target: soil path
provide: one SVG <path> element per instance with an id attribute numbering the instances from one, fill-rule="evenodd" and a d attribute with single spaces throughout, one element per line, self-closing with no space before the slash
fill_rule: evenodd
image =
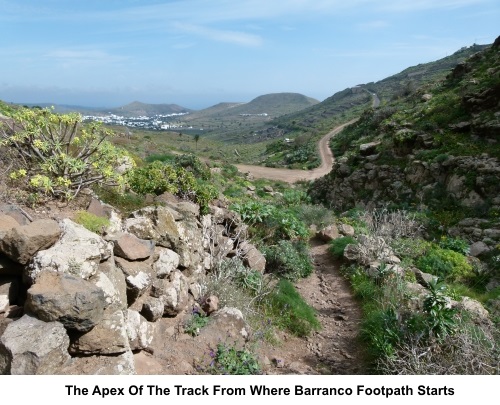
<path id="1" fill-rule="evenodd" d="M 309 277 L 300 280 L 294 285 L 309 305 L 316 309 L 322 329 L 305 338 L 292 336 L 283 331 L 276 331 L 279 344 L 273 344 L 259 340 L 253 347 L 258 357 L 263 373 L 270 375 L 282 374 L 325 375 L 358 375 L 367 374 L 364 353 L 358 339 L 360 329 L 361 311 L 357 302 L 353 297 L 348 283 L 339 271 L 339 266 L 328 252 L 328 244 L 314 239 L 310 242 L 315 270 Z M 194 363 L 207 358 L 208 349 L 221 339 L 220 332 L 216 330 L 209 332 L 204 329 L 200 335 L 194 338 L 184 333 L 179 333 L 179 327 L 186 319 L 170 318 L 163 318 L 157 324 L 157 337 L 153 355 L 143 351 L 135 355 L 135 363 L 138 374 L 196 374 L 200 372 L 193 367 Z"/>
<path id="2" fill-rule="evenodd" d="M 339 133 L 347 126 L 357 121 L 357 119 L 354 119 L 337 127 L 321 138 L 318 144 L 318 148 L 321 160 L 321 166 L 312 170 L 294 170 L 283 168 L 270 168 L 262 166 L 247 165 L 241 164 L 236 165 L 239 171 L 245 173 L 249 173 L 255 178 L 264 178 L 272 180 L 278 180 L 290 183 L 293 183 L 302 180 L 313 180 L 321 177 L 330 172 L 333 162 L 333 156 L 329 146 L 329 141 L 331 137 Z"/>
<path id="3" fill-rule="evenodd" d="M 364 354 L 358 339 L 360 329 L 361 311 L 358 304 L 352 295 L 349 284 L 340 273 L 338 264 L 332 258 L 328 251 L 328 245 L 314 239 L 311 243 L 315 270 L 312 275 L 297 282 L 296 286 L 299 292 L 309 304 L 316 309 L 321 323 L 321 330 L 304 339 L 283 336 L 283 343 L 278 347 L 262 347 L 260 352 L 270 360 L 271 365 L 267 372 L 269 374 L 317 374 L 340 375 L 366 374 Z M 284 365 L 279 369 L 276 364 Z"/>

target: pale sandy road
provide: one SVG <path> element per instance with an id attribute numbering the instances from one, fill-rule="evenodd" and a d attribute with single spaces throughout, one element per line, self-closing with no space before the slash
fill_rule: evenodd
<path id="1" fill-rule="evenodd" d="M 339 133 L 347 126 L 357 121 L 359 119 L 354 119 L 335 128 L 330 132 L 321 138 L 318 144 L 318 149 L 320 154 L 321 162 L 320 167 L 310 170 L 294 170 L 282 168 L 271 168 L 260 166 L 237 164 L 236 166 L 240 172 L 249 173 L 255 178 L 266 178 L 266 179 L 283 181 L 289 183 L 293 183 L 302 180 L 313 180 L 321 177 L 330 172 L 333 162 L 333 157 L 332 152 L 329 147 L 329 141 L 331 137 Z"/>

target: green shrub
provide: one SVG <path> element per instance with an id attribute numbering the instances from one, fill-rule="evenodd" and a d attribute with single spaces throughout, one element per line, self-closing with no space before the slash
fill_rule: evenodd
<path id="1" fill-rule="evenodd" d="M 155 161 L 160 161 L 164 163 L 170 163 L 174 162 L 175 158 L 175 155 L 169 154 L 153 154 L 148 156 L 147 156 L 145 160 L 147 163 L 151 163 Z"/>
<path id="2" fill-rule="evenodd" d="M 137 193 L 142 195 L 149 194 L 159 195 L 165 192 L 169 192 L 174 194 L 178 193 L 181 189 L 190 190 L 196 188 L 196 181 L 192 174 L 181 168 L 176 168 L 171 165 L 162 163 L 161 161 L 156 161 L 144 167 L 138 168 L 129 173 L 129 183 L 132 190 Z"/>
<path id="3" fill-rule="evenodd" d="M 446 286 L 439 285 L 434 281 L 429 283 L 428 287 L 429 291 L 428 295 L 424 298 L 423 309 L 426 316 L 426 321 L 428 329 L 428 333 L 440 339 L 452 334 L 456 331 L 457 323 L 455 316 L 457 312 L 449 307 L 450 300 L 446 293 Z"/>
<path id="4" fill-rule="evenodd" d="M 435 275 L 447 281 L 464 281 L 473 276 L 473 268 L 468 262 L 465 256 L 452 250 L 435 247 L 423 256 L 417 259 L 416 265 L 421 271 Z"/>
<path id="5" fill-rule="evenodd" d="M 243 204 L 232 204 L 231 209 L 239 213 L 245 223 L 252 225 L 262 238 L 267 238 L 269 243 L 275 243 L 282 239 L 305 239 L 309 237 L 309 230 L 303 221 L 300 220 L 291 209 L 285 209 L 277 206 L 256 201 L 250 201 Z"/>
<path id="6" fill-rule="evenodd" d="M 332 211 L 322 205 L 300 204 L 292 207 L 290 209 L 294 214 L 298 218 L 307 226 L 315 225 L 319 228 L 323 227 L 334 222 L 335 221 L 335 217 Z"/>
<path id="7" fill-rule="evenodd" d="M 283 196 L 282 198 L 285 205 L 289 206 L 293 206 L 305 203 L 310 203 L 310 198 L 307 194 L 306 192 L 294 189 L 288 189 L 283 192 Z"/>
<path id="8" fill-rule="evenodd" d="M 346 236 L 348 237 L 342 237 L 332 240 L 330 243 L 329 251 L 333 256 L 334 258 L 339 259 L 343 258 L 343 254 L 346 246 L 349 244 L 355 244 L 358 242 L 352 237 Z"/>
<path id="9" fill-rule="evenodd" d="M 368 313 L 362 323 L 361 334 L 361 338 L 368 344 L 371 355 L 375 357 L 389 357 L 394 354 L 396 346 L 401 341 L 401 336 L 398 319 L 396 313 L 392 307 L 387 309 L 381 309 Z"/>
<path id="10" fill-rule="evenodd" d="M 252 375 L 261 374 L 261 370 L 256 356 L 249 349 L 237 349 L 235 345 L 229 345 L 225 343 L 219 343 L 215 351 L 213 350 L 210 351 L 210 356 L 212 360 L 207 371 L 212 374 L 229 375 Z"/>
<path id="11" fill-rule="evenodd" d="M 192 315 L 184 325 L 184 332 L 194 337 L 199 335 L 200 329 L 207 325 L 209 321 L 208 317 L 198 312 L 194 312 Z"/>
<path id="12" fill-rule="evenodd" d="M 113 206 L 115 208 L 119 210 L 125 215 L 129 214 L 134 211 L 140 208 L 144 207 L 144 197 L 136 194 L 127 192 L 123 193 L 118 192 L 117 188 L 109 187 L 96 187 L 95 190 L 96 193 L 102 201 Z"/>
<path id="13" fill-rule="evenodd" d="M 197 181 L 193 174 L 182 167 L 178 167 L 163 163 L 159 161 L 155 161 L 144 167 L 134 169 L 130 172 L 128 177 L 130 186 L 133 191 L 141 195 L 150 194 L 154 194 L 159 195 L 165 192 L 169 192 L 182 198 L 190 200 L 200 205 L 202 214 L 208 212 L 208 204 L 219 195 L 215 187 L 202 181 Z"/>
<path id="14" fill-rule="evenodd" d="M 391 246 L 397 256 L 401 257 L 405 257 L 413 259 L 417 258 L 423 255 L 432 247 L 431 243 L 419 238 L 399 238 L 392 241 Z"/>
<path id="15" fill-rule="evenodd" d="M 470 250 L 469 248 L 469 244 L 466 240 L 459 238 L 454 238 L 443 236 L 439 242 L 439 246 L 444 249 L 452 250 L 466 256 L 468 255 Z"/>
<path id="16" fill-rule="evenodd" d="M 110 222 L 108 218 L 100 217 L 86 211 L 77 211 L 75 214 L 74 221 L 79 224 L 83 226 L 90 231 L 95 233 L 102 234 L 105 227 L 109 226 Z"/>
<path id="17" fill-rule="evenodd" d="M 127 152 L 116 147 L 106 140 L 114 134 L 99 123 L 82 124 L 82 116 L 78 114 L 57 115 L 46 109 L 31 109 L 21 108 L 11 112 L 12 124 L 0 123 L 0 147 L 6 147 L 14 165 L 9 175 L 11 179 L 25 185 L 35 192 L 59 198 L 68 199 L 74 198 L 82 188 L 89 187 L 95 184 L 120 186 L 123 190 L 127 179 L 116 169 L 125 162 L 133 164 L 133 160 L 129 158 Z"/>
<path id="18" fill-rule="evenodd" d="M 267 303 L 268 317 L 272 319 L 275 325 L 281 328 L 289 331 L 295 335 L 301 337 L 309 335 L 312 332 L 321 328 L 320 324 L 316 316 L 315 310 L 307 304 L 293 286 L 287 279 L 280 280 L 274 293 L 270 295 Z"/>
<path id="19" fill-rule="evenodd" d="M 194 155 L 192 154 L 186 154 L 182 155 L 176 155 L 174 159 L 174 166 L 181 167 L 192 173 L 196 178 L 204 180 L 209 180 L 211 177 L 211 173 L 209 167 Z"/>
<path id="20" fill-rule="evenodd" d="M 275 274 L 290 280 L 294 280 L 305 277 L 311 274 L 313 270 L 313 267 L 308 246 L 304 241 L 295 241 L 281 240 L 275 245 L 269 246 L 265 246 L 261 249 L 266 258 L 266 270 L 271 273 Z"/>

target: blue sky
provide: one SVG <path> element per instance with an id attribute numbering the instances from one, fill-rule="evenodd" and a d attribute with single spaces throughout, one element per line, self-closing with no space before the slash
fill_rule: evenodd
<path id="1" fill-rule="evenodd" d="M 281 92 L 297 92 L 322 100 L 347 87 L 360 83 L 380 80 L 407 67 L 445 57 L 463 46 L 490 43 L 500 34 L 500 2 L 496 0 L 241 0 L 56 0 L 0 0 L 0 99 L 10 102 L 29 103 L 50 103 L 96 106 L 119 106 L 135 100 L 151 103 L 175 103 L 198 110 L 223 101 L 248 101 L 262 94 Z"/>

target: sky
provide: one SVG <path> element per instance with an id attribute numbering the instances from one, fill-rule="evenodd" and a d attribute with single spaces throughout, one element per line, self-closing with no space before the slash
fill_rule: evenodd
<path id="1" fill-rule="evenodd" d="M 493 0 L 175 0 L 0 0 L 0 100 L 17 103 L 46 103 L 101 107 L 116 107 L 136 100 L 152 104 L 173 103 L 192 109 L 202 109 L 221 102 L 247 102 L 260 95 L 283 92 L 297 92 L 321 101 L 339 91 L 357 84 L 381 80 L 408 67 L 442 58 L 465 46 L 492 43 L 500 33 L 500 1 Z"/>

